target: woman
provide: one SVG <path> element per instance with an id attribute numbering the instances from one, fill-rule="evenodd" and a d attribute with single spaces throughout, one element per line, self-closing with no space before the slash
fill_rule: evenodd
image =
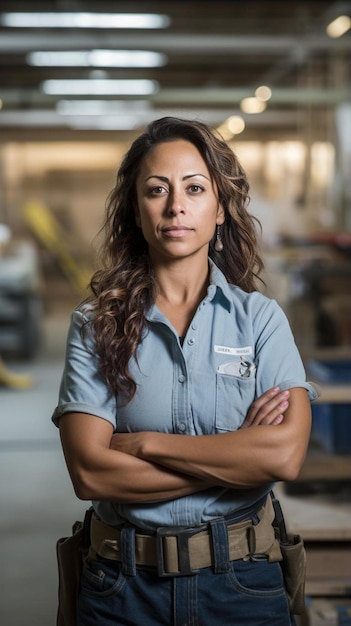
<path id="1" fill-rule="evenodd" d="M 77 625 L 187 625 L 266 624 L 284 626 L 291 623 L 279 562 L 281 557 L 272 526 L 272 509 L 268 495 L 275 481 L 295 480 L 304 459 L 310 431 L 310 401 L 317 394 L 305 380 L 305 373 L 284 314 L 276 304 L 255 290 L 255 280 L 262 265 L 258 252 L 254 220 L 247 211 L 248 185 L 243 169 L 229 147 L 204 124 L 167 117 L 154 122 L 133 144 L 123 160 L 108 206 L 101 267 L 91 279 L 92 298 L 73 313 L 59 403 L 52 418 L 59 426 L 66 462 L 78 498 L 93 501 L 94 513 L 91 528 L 91 547 L 84 566 L 78 603 Z"/>

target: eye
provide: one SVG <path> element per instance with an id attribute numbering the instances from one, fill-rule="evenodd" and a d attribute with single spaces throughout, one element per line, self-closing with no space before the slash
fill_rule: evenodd
<path id="1" fill-rule="evenodd" d="M 197 184 L 193 184 L 188 187 L 188 188 L 190 192 L 196 194 L 200 193 L 204 191 L 204 188 L 201 186 Z"/>
<path id="2" fill-rule="evenodd" d="M 161 195 L 165 193 L 167 193 L 167 189 L 163 186 L 160 185 L 156 186 L 155 186 L 149 189 L 148 192 L 151 195 Z"/>

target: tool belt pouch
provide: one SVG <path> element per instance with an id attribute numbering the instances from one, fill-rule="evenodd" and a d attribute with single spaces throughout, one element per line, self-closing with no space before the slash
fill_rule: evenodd
<path id="1" fill-rule="evenodd" d="M 305 587 L 306 565 L 306 554 L 303 540 L 300 535 L 295 535 L 287 534 L 288 542 L 280 543 L 280 547 L 283 559 L 281 563 L 286 591 L 289 603 L 290 612 L 297 615 L 303 613 L 305 608 Z"/>
<path id="2" fill-rule="evenodd" d="M 72 535 L 68 537 L 64 537 L 59 539 L 56 544 L 56 551 L 58 570 L 58 599 L 57 626 L 76 626 L 76 617 L 77 603 L 83 560 L 86 553 L 87 553 L 90 541 L 90 521 L 92 510 L 86 512 L 84 523 L 80 522 L 75 522 L 72 529 Z"/>
<path id="3" fill-rule="evenodd" d="M 271 498 L 275 516 L 273 523 L 276 536 L 278 539 L 282 557 L 281 565 L 284 579 L 285 588 L 288 599 L 290 612 L 297 615 L 303 613 L 305 609 L 305 589 L 306 567 L 306 554 L 303 540 L 301 536 L 296 534 L 287 533 L 284 517 L 279 500 L 277 500 L 272 490 L 271 492 Z"/>

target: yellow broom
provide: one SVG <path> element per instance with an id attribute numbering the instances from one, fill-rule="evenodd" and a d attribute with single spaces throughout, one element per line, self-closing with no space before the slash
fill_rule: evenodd
<path id="1" fill-rule="evenodd" d="M 3 386 L 15 389 L 26 389 L 31 387 L 34 383 L 33 379 L 30 375 L 19 373 L 15 373 L 8 370 L 0 356 L 0 386 Z"/>

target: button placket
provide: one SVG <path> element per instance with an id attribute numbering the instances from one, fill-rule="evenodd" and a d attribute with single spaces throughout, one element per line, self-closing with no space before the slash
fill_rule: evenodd
<path id="1" fill-rule="evenodd" d="M 199 317 L 202 317 L 202 313 L 204 302 L 199 305 L 199 306 L 191 323 L 181 352 L 183 363 L 183 368 L 179 362 L 176 377 L 177 382 L 174 397 L 174 413 L 173 415 L 175 431 L 182 434 L 186 432 L 190 434 L 193 430 L 192 414 L 189 397 L 189 377 L 188 372 L 196 356 L 196 344 L 199 326 Z"/>

